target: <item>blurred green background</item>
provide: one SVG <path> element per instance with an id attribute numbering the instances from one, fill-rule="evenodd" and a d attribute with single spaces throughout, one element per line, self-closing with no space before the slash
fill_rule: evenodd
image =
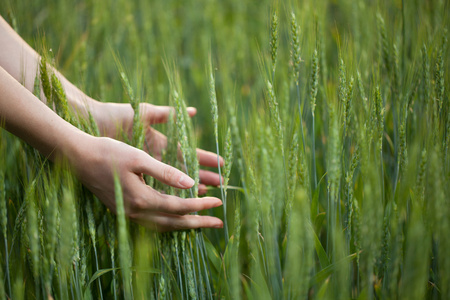
<path id="1" fill-rule="evenodd" d="M 67 78 L 96 100 L 117 102 L 128 101 L 113 54 L 118 56 L 142 102 L 169 105 L 172 91 L 164 64 L 175 64 L 187 105 L 197 107 L 198 112 L 193 121 L 199 148 L 215 151 L 208 68 L 210 55 L 215 77 L 219 116 L 219 145 L 223 150 L 226 130 L 230 126 L 233 133 L 234 157 L 230 183 L 239 189 L 229 191 L 228 216 L 230 239 L 228 245 L 222 230 L 204 230 L 203 234 L 191 232 L 189 261 L 201 264 L 192 253 L 203 249 L 212 268 L 205 274 L 214 290 L 213 298 L 280 299 L 314 298 L 345 299 L 445 299 L 449 297 L 450 260 L 448 256 L 450 225 L 449 197 L 450 160 L 447 154 L 450 137 L 449 78 L 449 48 L 446 42 L 450 8 L 450 1 L 442 0 L 242 1 L 166 1 L 112 0 L 100 1 L 2 0 L 0 13 L 29 44 L 42 53 L 50 52 L 56 66 Z M 139 242 L 156 251 L 155 260 L 143 260 L 163 272 L 141 281 L 133 274 L 134 290 L 158 298 L 188 298 L 187 279 L 176 279 L 177 270 L 187 275 L 187 265 L 175 270 L 160 259 L 177 236 L 159 235 L 159 241 L 143 239 L 132 225 L 133 264 L 143 255 Z M 3 165 L 8 184 L 6 190 L 21 202 L 29 183 L 26 164 L 36 158 L 17 141 L 8 136 L 9 146 L 17 154 Z M 275 75 L 272 79 L 271 39 L 273 13 L 278 15 L 278 42 Z M 313 53 L 318 52 L 318 89 L 314 121 L 311 113 Z M 291 13 L 296 15 L 299 28 L 300 57 L 292 58 Z M 85 278 L 90 279 L 96 271 L 91 250 L 96 248 L 82 227 L 89 265 Z M 101 278 L 105 297 L 112 297 L 113 276 L 109 273 Z M 111 261 L 105 251 L 99 251 L 100 269 L 111 268 Z M 106 222 L 100 212 L 95 216 L 98 233 L 103 235 Z M 8 228 L 13 229 L 19 206 L 8 212 Z M 101 289 L 79 285 L 88 290 L 84 296 L 98 298 Z M 297 95 L 293 67 L 296 59 L 300 59 Z M 198 271 L 197 298 L 202 298 L 202 278 Z M 97 247 L 103 250 L 111 248 L 103 237 Z M 23 278 L 30 276 L 31 262 L 24 266 Z M 205 245 L 193 244 L 199 236 L 205 237 Z M 221 208 L 208 213 L 223 217 Z M 300 123 L 304 129 L 305 143 L 301 142 Z M 81 214 L 79 223 L 86 224 L 86 216 Z M 302 115 L 299 119 L 298 101 L 301 101 Z M 277 99 L 271 98 L 268 81 Z M 157 129 L 167 132 L 166 126 L 158 124 Z M 343 126 L 345 116 L 349 116 L 348 127 Z M 219 188 L 209 192 L 219 197 Z M 93 197 L 84 195 L 82 204 Z M 173 293 L 161 293 L 171 286 Z M 104 213 L 97 200 L 95 208 Z M 17 153 L 27 153 L 28 161 Z M 11 258 L 20 261 L 18 252 Z M 283 139 L 276 130 L 280 125 Z M 128 295 L 120 288 L 119 296 Z M 316 176 L 311 172 L 315 162 Z M 274 107 L 280 110 L 278 119 Z"/>

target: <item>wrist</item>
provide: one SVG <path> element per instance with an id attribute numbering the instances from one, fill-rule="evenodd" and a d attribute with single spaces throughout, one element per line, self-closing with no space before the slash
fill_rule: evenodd
<path id="1" fill-rule="evenodd" d="M 90 111 L 92 115 L 97 109 L 97 107 L 100 102 L 97 101 L 88 96 L 64 78 L 61 78 L 61 81 L 63 84 L 67 99 L 69 105 L 72 110 L 76 116 L 83 118 L 88 119 Z"/>
<path id="2" fill-rule="evenodd" d="M 61 147 L 58 152 L 58 157 L 64 161 L 68 162 L 70 166 L 74 167 L 78 171 L 82 165 L 86 165 L 85 161 L 94 155 L 96 151 L 92 149 L 94 149 L 98 138 L 97 138 L 86 133 L 73 127 L 74 130 L 69 133 L 64 135 L 64 137 L 60 143 Z"/>

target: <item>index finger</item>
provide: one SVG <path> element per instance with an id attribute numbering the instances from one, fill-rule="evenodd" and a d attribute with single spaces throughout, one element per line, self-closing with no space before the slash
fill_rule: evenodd
<path id="1" fill-rule="evenodd" d="M 156 200 L 155 207 L 150 210 L 154 210 L 170 214 L 183 215 L 208 209 L 220 206 L 222 205 L 222 201 L 219 199 L 214 197 L 192 198 L 181 198 L 176 196 L 170 195 L 164 195 L 162 193 L 157 202 Z"/>
<path id="2" fill-rule="evenodd" d="M 140 155 L 135 157 L 132 163 L 131 167 L 134 173 L 143 173 L 149 175 L 153 177 L 161 182 L 174 187 L 181 188 L 185 189 L 190 188 L 195 184 L 194 180 L 187 175 L 181 171 L 171 166 L 161 162 L 155 159 L 143 151 L 139 151 Z"/>

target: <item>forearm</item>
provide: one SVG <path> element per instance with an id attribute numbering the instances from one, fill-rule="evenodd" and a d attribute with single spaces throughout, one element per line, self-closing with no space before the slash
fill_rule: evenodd
<path id="1" fill-rule="evenodd" d="M 35 79 L 38 72 L 40 61 L 40 55 L 26 43 L 9 25 L 0 15 L 0 66 L 14 78 L 23 84 L 28 91 L 33 92 Z M 87 118 L 88 111 L 93 109 L 99 103 L 85 94 L 71 83 L 61 74 L 55 68 L 50 70 L 59 78 L 66 93 L 69 104 L 71 108 L 77 115 L 81 115 Z M 41 100 L 46 101 L 45 95 L 41 94 Z"/>
<path id="2" fill-rule="evenodd" d="M 2 68 L 0 66 L 0 124 L 9 131 L 40 151 L 45 156 L 53 160 L 57 157 L 70 157 L 77 145 L 79 146 L 89 140 L 90 136 L 84 133 L 65 121 L 38 99 Z"/>

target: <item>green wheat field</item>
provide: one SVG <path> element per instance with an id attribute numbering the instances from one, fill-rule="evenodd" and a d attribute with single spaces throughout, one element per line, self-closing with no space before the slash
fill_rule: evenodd
<path id="1" fill-rule="evenodd" d="M 49 162 L 31 147 L 2 129 L 0 133 L 0 207 L 1 239 L 0 297 L 6 299 L 445 299 L 450 299 L 450 91 L 448 33 L 450 1 L 384 0 L 227 1 L 67 0 L 2 0 L 0 14 L 34 48 L 71 81 L 93 98 L 110 102 L 130 102 L 135 109 L 142 102 L 175 106 L 178 117 L 155 127 L 168 136 L 169 144 L 161 159 L 198 179 L 197 147 L 221 154 L 225 161 L 222 186 L 209 188 L 208 194 L 223 199 L 224 206 L 200 213 L 221 217 L 225 228 L 156 233 L 129 221 L 124 212 L 120 185 L 116 179 L 117 216 L 111 212 L 81 184 L 66 166 Z M 93 135 L 99 132 L 93 119 L 79 120 L 69 113 L 63 92 L 54 81 L 48 91 L 63 118 Z M 197 196 L 197 184 L 188 192 L 170 188 L 148 177 L 146 183 L 163 192 L 184 197 Z M 143 130 L 137 110 L 130 145 L 143 149 Z M 198 114 L 190 120 L 184 107 L 196 106 Z M 181 149 L 183 159 L 177 158 L 177 144 Z M 41 73 L 41 80 L 49 80 L 50 74 Z M 35 93 L 39 95 L 41 86 L 37 80 Z"/>

